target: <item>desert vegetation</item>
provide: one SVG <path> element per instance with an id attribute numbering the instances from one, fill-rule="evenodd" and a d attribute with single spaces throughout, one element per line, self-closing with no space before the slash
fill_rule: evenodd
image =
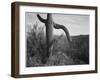
<path id="1" fill-rule="evenodd" d="M 47 53 L 46 48 L 47 50 L 46 40 L 46 36 L 44 31 L 45 27 L 46 26 L 40 26 L 37 22 L 36 24 L 29 26 L 32 27 L 30 31 L 25 34 L 27 34 L 26 37 L 26 51 L 27 49 L 26 54 L 26 65 L 27 67 L 44 66 L 66 65 L 70 65 L 85 64 L 89 64 L 89 35 L 83 35 L 71 36 L 72 40 L 69 46 L 68 38 L 67 40 L 66 35 L 53 35 L 52 49 L 52 53 L 51 51 L 48 58 L 46 55 Z"/>

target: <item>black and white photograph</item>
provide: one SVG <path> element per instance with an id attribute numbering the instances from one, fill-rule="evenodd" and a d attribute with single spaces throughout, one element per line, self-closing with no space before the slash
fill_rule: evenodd
<path id="1" fill-rule="evenodd" d="M 13 4 L 12 2 L 12 54 L 11 58 L 12 64 L 12 76 L 15 77 L 33 77 L 48 76 L 65 75 L 78 74 L 93 73 L 97 73 L 97 7 L 93 6 L 68 5 L 48 4 L 36 3 L 18 2 L 14 2 Z"/>
<path id="2" fill-rule="evenodd" d="M 25 15 L 25 19 L 26 43 L 26 66 L 29 67 L 46 66 L 55 66 L 72 65 L 78 65 L 89 64 L 89 25 L 89 15 L 70 14 L 66 14 L 48 13 L 42 13 L 26 12 Z"/>

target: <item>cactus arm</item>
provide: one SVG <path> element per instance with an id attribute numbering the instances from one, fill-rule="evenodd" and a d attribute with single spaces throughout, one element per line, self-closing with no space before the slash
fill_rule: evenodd
<path id="1" fill-rule="evenodd" d="M 54 23 L 54 28 L 56 29 L 60 29 L 64 30 L 65 33 L 67 37 L 69 43 L 71 43 L 72 40 L 71 39 L 68 29 L 63 25 L 58 24 Z"/>
<path id="2" fill-rule="evenodd" d="M 46 23 L 46 20 L 42 18 L 38 13 L 37 16 L 38 18 L 41 22 Z"/>

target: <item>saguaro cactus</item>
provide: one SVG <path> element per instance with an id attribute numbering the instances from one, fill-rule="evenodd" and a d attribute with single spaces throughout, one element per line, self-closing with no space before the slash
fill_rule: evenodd
<path id="1" fill-rule="evenodd" d="M 51 44 L 52 43 L 53 35 L 53 25 L 52 14 L 48 13 L 47 15 L 47 19 L 45 19 L 41 18 L 38 14 L 37 16 L 39 20 L 45 24 L 46 28 L 46 40 L 47 48 L 45 57 L 47 57 L 48 59 L 51 49 L 50 43 Z"/>
<path id="2" fill-rule="evenodd" d="M 38 19 L 43 23 L 45 24 L 46 30 L 46 41 L 47 47 L 46 56 L 44 56 L 48 58 L 52 49 L 53 39 L 53 27 L 57 29 L 61 29 L 64 30 L 65 34 L 66 33 L 67 38 L 70 44 L 71 40 L 71 39 L 68 31 L 66 27 L 62 25 L 58 24 L 57 25 L 54 21 L 53 23 L 52 14 L 48 13 L 47 15 L 47 19 L 45 19 L 41 18 L 39 14 L 37 14 Z"/>

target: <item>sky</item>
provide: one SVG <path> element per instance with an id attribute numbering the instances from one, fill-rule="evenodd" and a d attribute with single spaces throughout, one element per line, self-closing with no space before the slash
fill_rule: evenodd
<path id="1" fill-rule="evenodd" d="M 75 35 L 85 35 L 89 34 L 89 15 L 81 15 L 77 14 L 79 15 L 75 14 L 60 14 L 56 13 L 58 14 L 52 14 L 53 20 L 53 21 L 57 23 L 65 26 L 68 30 L 71 36 L 72 34 L 72 36 Z M 44 23 L 40 22 L 37 17 L 37 15 L 36 17 L 37 13 L 31 12 L 27 12 L 26 11 L 25 16 L 26 30 L 28 30 L 27 24 L 28 25 L 32 25 L 36 23 L 36 22 L 40 24 L 39 25 L 45 26 Z M 61 29 L 53 29 L 53 34 L 59 35 L 64 34 L 65 34 L 63 30 Z M 42 13 L 42 14 L 39 13 L 42 18 L 46 19 L 47 15 L 46 13 Z"/>

